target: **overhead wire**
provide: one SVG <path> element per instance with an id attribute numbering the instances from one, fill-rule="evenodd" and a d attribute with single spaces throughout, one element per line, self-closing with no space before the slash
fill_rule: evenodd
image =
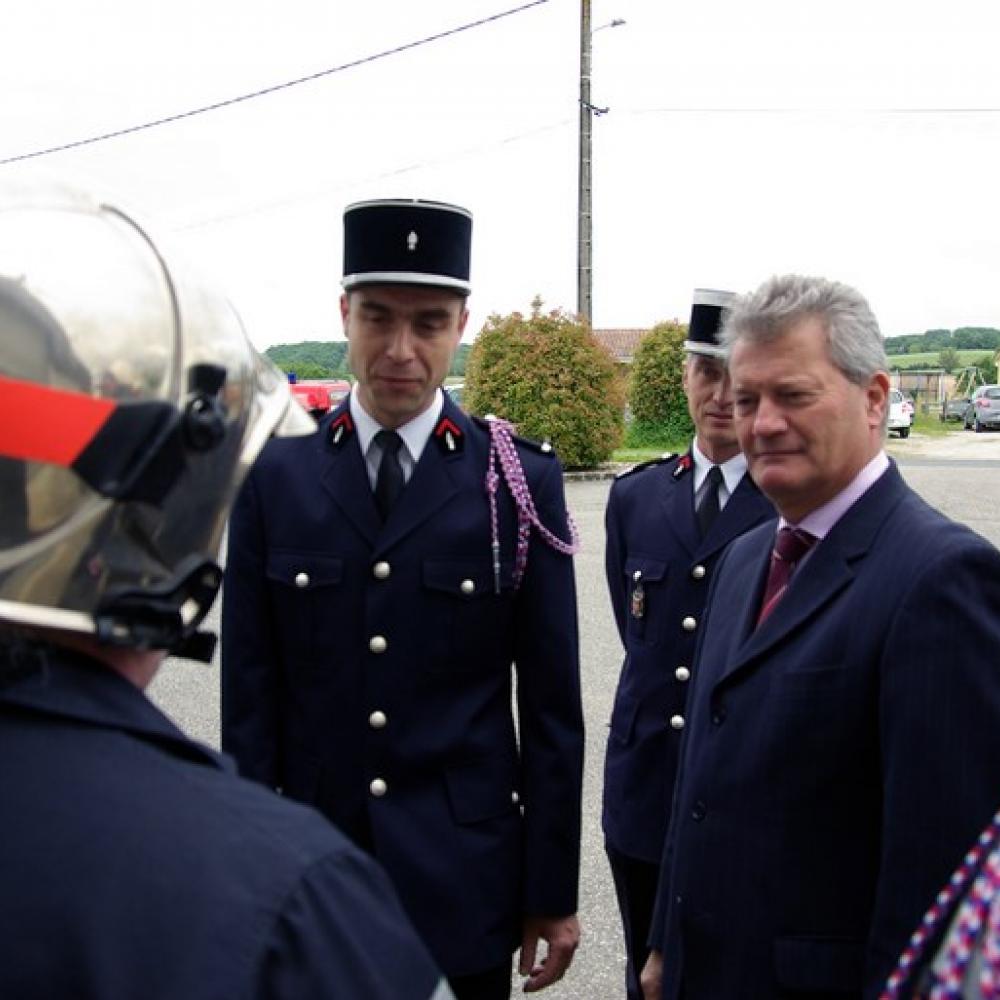
<path id="1" fill-rule="evenodd" d="M 363 57 L 313 73 L 209 104 L 138 124 L 40 149 L 18 154 L 0 159 L 0 166 L 87 146 L 173 123 L 283 91 L 403 53 L 526 11 L 545 4 L 551 0 L 529 0 L 521 5 Z"/>

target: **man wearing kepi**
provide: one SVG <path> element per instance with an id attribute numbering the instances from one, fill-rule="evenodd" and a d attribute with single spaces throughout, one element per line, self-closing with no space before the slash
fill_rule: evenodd
<path id="1" fill-rule="evenodd" d="M 740 452 L 733 423 L 731 387 L 723 348 L 717 339 L 724 310 L 735 296 L 728 292 L 698 288 L 691 311 L 682 380 L 696 436 L 688 452 L 641 465 L 619 477 L 612 488 L 606 512 L 606 570 L 611 601 L 626 655 L 615 699 L 605 763 L 603 827 L 623 925 L 627 954 L 627 995 L 632 1000 L 642 998 L 639 977 L 648 953 L 647 942 L 693 666 L 695 644 L 714 568 L 725 546 L 736 536 L 775 514 L 746 473 L 746 460 Z"/>
<path id="2" fill-rule="evenodd" d="M 270 445 L 239 499 L 231 524 L 223 620 L 223 745 L 235 755 L 243 773 L 317 806 L 388 869 L 407 910 L 460 998 L 509 997 L 512 951 L 519 944 L 527 991 L 540 989 L 562 976 L 576 947 L 582 736 L 572 544 L 559 464 L 550 448 L 512 439 L 503 421 L 469 419 L 440 389 L 466 324 L 472 218 L 462 208 L 430 201 L 377 201 L 350 206 L 345 213 L 343 322 L 356 383 L 350 397 L 323 421 L 318 438 Z M 517 737 L 512 709 L 512 663 L 516 669 Z"/>
<path id="3" fill-rule="evenodd" d="M 312 434 L 316 427 L 292 401 L 282 374 L 255 353 L 229 303 L 185 271 L 121 210 L 80 192 L 22 180 L 0 185 L 0 540 L 0 887 L 0 996 L 19 1000 L 157 998 L 444 1000 L 452 994 L 409 923 L 386 875 L 317 813 L 236 777 L 230 760 L 186 738 L 143 694 L 168 652 L 210 660 L 215 639 L 199 630 L 222 580 L 216 557 L 231 497 L 269 434 Z"/>
<path id="4" fill-rule="evenodd" d="M 652 954 L 642 979 L 646 997 L 688 1000 L 877 997 L 912 929 L 972 838 L 991 818 L 1000 781 L 1000 677 L 991 653 L 1000 643 L 1000 553 L 982 538 L 931 509 L 907 485 L 883 449 L 890 388 L 882 337 L 868 303 L 852 288 L 822 279 L 791 276 L 772 279 L 734 307 L 726 323 L 737 434 L 752 476 L 780 513 L 778 530 L 766 523 L 734 541 L 719 563 L 705 614 L 653 930 L 664 950 Z"/>

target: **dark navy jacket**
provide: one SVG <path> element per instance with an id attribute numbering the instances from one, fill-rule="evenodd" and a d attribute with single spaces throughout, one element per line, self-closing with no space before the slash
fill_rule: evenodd
<path id="1" fill-rule="evenodd" d="M 583 742 L 573 563 L 532 535 L 523 586 L 513 589 L 516 517 L 506 486 L 497 490 L 501 557 L 500 593 L 494 591 L 490 510 L 485 489 L 489 433 L 446 399 L 444 433 L 433 435 L 384 527 L 379 518 L 346 401 L 310 437 L 272 441 L 255 464 L 231 517 L 223 612 L 223 747 L 236 757 L 242 773 L 315 806 L 376 855 L 389 873 L 410 916 L 448 977 L 474 973 L 509 960 L 526 914 L 560 917 L 576 911 Z M 555 456 L 525 442 L 517 445 L 539 517 L 558 536 L 568 538 L 561 469 Z M 516 665 L 519 740 L 512 713 L 512 662 Z"/>
<path id="2" fill-rule="evenodd" d="M 109 669 L 74 654 L 49 650 L 41 669 L 0 689 L 0 997 L 22 1000 L 126 1000 L 225 1000 L 279 998 L 419 1000 L 449 996 L 426 950 L 407 921 L 386 876 L 315 812 L 288 802 L 236 776 L 222 757 L 184 737 L 136 688 Z"/>
<path id="3" fill-rule="evenodd" d="M 735 537 L 774 514 L 772 506 L 745 475 L 703 540 L 695 518 L 690 457 L 686 456 L 644 466 L 615 480 L 606 509 L 606 568 L 609 591 L 620 635 L 626 654 L 615 698 L 605 764 L 603 823 L 607 844 L 622 854 L 654 864 L 660 861 L 672 795 L 696 641 L 711 580 L 723 548 Z M 636 572 L 642 587 L 635 602 Z"/>
<path id="4" fill-rule="evenodd" d="M 995 808 L 1000 774 L 1000 552 L 969 529 L 947 520 L 916 496 L 892 465 L 818 544 L 762 627 L 754 628 L 774 536 L 774 525 L 763 525 L 732 543 L 720 563 L 709 601 L 697 662 L 654 928 L 664 946 L 664 998 L 692 1000 L 814 1000 L 836 996 L 874 1000 L 920 918 Z"/>

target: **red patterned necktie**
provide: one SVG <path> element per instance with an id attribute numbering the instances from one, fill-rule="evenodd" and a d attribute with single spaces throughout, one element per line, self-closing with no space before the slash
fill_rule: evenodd
<path id="1" fill-rule="evenodd" d="M 786 591 L 793 573 L 798 563 L 816 541 L 816 537 L 800 529 L 785 526 L 778 531 L 771 557 L 769 571 L 757 623 L 758 627 L 770 613 Z"/>

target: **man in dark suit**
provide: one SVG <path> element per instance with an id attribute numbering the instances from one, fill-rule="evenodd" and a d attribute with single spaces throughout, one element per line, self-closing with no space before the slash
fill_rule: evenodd
<path id="1" fill-rule="evenodd" d="M 521 945 L 520 968 L 532 992 L 561 977 L 576 947 L 582 740 L 575 591 L 560 465 L 549 447 L 511 439 L 503 422 L 470 420 L 440 389 L 466 324 L 471 220 L 463 209 L 437 203 L 388 201 L 353 205 L 346 210 L 343 317 L 356 384 L 350 396 L 324 420 L 317 439 L 270 444 L 243 492 L 231 520 L 223 620 L 223 746 L 235 755 L 243 773 L 317 807 L 386 866 L 409 914 L 461 999 L 490 1000 L 509 996 L 512 950 Z M 512 709 L 512 663 L 516 669 L 517 727 Z M 535 950 L 541 939 L 549 943 L 545 962 Z"/>
<path id="2" fill-rule="evenodd" d="M 696 637 L 714 568 L 725 546 L 736 536 L 775 514 L 746 473 L 746 460 L 740 452 L 733 423 L 731 390 L 724 350 L 718 338 L 724 308 L 735 297 L 729 292 L 699 289 L 695 293 L 685 348 L 683 384 L 696 434 L 688 453 L 643 464 L 620 476 L 612 487 L 606 511 L 606 572 L 611 602 L 626 655 L 616 695 L 605 761 L 603 828 L 623 925 L 627 957 L 626 983 L 629 1000 L 641 1000 L 639 976 L 648 955 L 647 943 L 691 677 Z"/>
<path id="3" fill-rule="evenodd" d="M 719 562 L 701 638 L 652 934 L 662 943 L 642 974 L 646 997 L 743 1000 L 877 997 L 909 933 L 969 842 L 992 814 L 1000 781 L 1000 683 L 993 654 L 1000 643 L 1000 552 L 973 532 L 948 520 L 917 497 L 883 451 L 889 388 L 882 338 L 868 304 L 854 289 L 819 278 L 774 277 L 733 309 L 726 324 L 737 433 L 754 479 L 779 510 L 779 530 L 761 525 L 735 541 Z"/>
<path id="4" fill-rule="evenodd" d="M 0 887 L 0 996 L 20 1000 L 150 998 L 164 1000 L 302 1000 L 443 1000 L 452 994 L 408 920 L 385 873 L 316 812 L 235 776 L 232 762 L 185 737 L 143 694 L 168 651 L 210 660 L 213 642 L 199 629 L 222 581 L 216 559 L 228 507 L 247 465 L 270 433 L 310 434 L 316 427 L 292 401 L 280 373 L 254 352 L 229 304 L 167 259 L 126 214 L 84 193 L 20 181 L 0 187 L 0 454 L 23 515 L 7 521 L 0 545 Z M 143 374 L 137 389 L 105 377 L 110 359 Z"/>

